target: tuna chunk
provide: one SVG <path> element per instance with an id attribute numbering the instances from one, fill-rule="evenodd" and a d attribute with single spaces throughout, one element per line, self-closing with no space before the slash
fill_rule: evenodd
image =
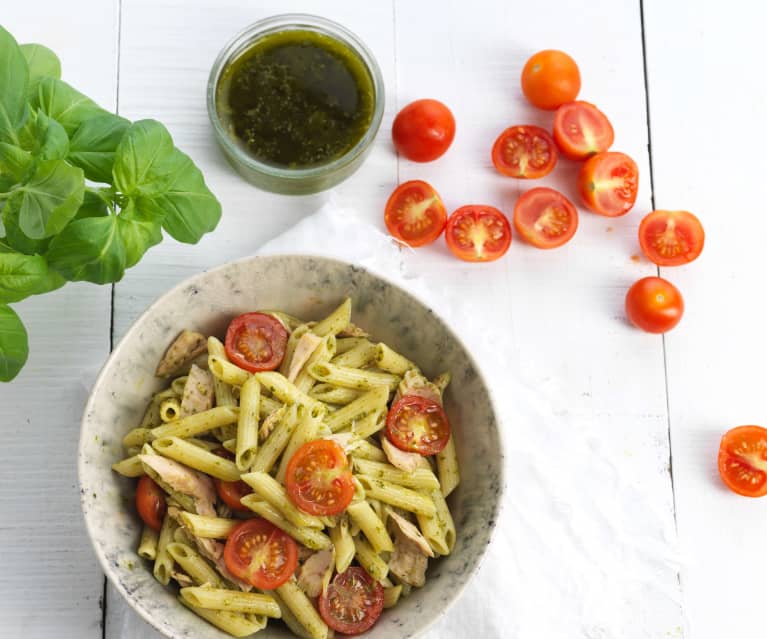
<path id="1" fill-rule="evenodd" d="M 382 448 L 387 458 L 392 465 L 399 469 L 407 472 L 411 472 L 420 467 L 427 468 L 431 468 L 428 461 L 421 455 L 417 453 L 402 451 L 391 443 L 388 438 L 384 436 L 381 439 Z"/>
<path id="2" fill-rule="evenodd" d="M 216 513 L 214 506 L 216 499 L 216 493 L 212 480 L 207 476 L 177 462 L 159 455 L 149 454 L 143 454 L 139 456 L 141 462 L 155 473 L 161 484 L 171 490 L 188 496 L 193 499 L 197 514 L 214 517 Z"/>
<path id="3" fill-rule="evenodd" d="M 311 332 L 307 332 L 302 335 L 298 341 L 291 361 L 287 378 L 290 382 L 294 382 L 299 373 L 310 357 L 323 340 L 319 337 Z"/>
<path id="4" fill-rule="evenodd" d="M 208 371 L 204 370 L 193 364 L 189 372 L 187 380 L 183 390 L 181 405 L 181 417 L 205 411 L 211 409 L 213 405 L 214 395 L 214 384 L 213 375 Z"/>
<path id="5" fill-rule="evenodd" d="M 310 597 L 318 597 L 327 585 L 331 577 L 335 561 L 334 557 L 334 553 L 332 549 L 326 549 L 314 553 L 307 559 L 299 569 L 297 577 L 299 585 L 306 594 Z"/>
<path id="6" fill-rule="evenodd" d="M 186 364 L 207 350 L 207 341 L 204 335 L 190 330 L 183 330 L 170 345 L 165 353 L 158 366 L 155 374 L 159 377 L 165 377 L 171 375 L 176 372 Z"/>
<path id="7" fill-rule="evenodd" d="M 395 524 L 397 531 L 397 535 L 403 535 L 417 546 L 423 554 L 429 557 L 434 557 L 434 553 L 428 542 L 417 527 L 412 523 L 391 509 L 387 509 L 389 517 Z"/>

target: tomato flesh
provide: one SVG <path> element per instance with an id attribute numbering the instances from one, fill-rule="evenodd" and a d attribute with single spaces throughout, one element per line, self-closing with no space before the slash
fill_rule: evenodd
<path id="1" fill-rule="evenodd" d="M 562 194 L 552 189 L 544 187 L 539 187 L 530 190 L 520 196 L 515 207 L 513 220 L 516 231 L 528 242 L 534 246 L 545 249 L 558 247 L 569 241 L 576 232 L 578 225 L 578 213 L 573 204 Z"/>
<path id="2" fill-rule="evenodd" d="M 534 54 L 526 63 L 521 74 L 521 84 L 522 90 L 527 99 L 536 107 L 547 110 L 554 110 L 564 103 L 574 101 L 579 93 L 581 85 L 580 73 L 576 62 L 566 53 L 556 50 L 545 50 Z"/>
<path id="3" fill-rule="evenodd" d="M 498 259 L 506 253 L 510 245 L 512 237 L 509 221 L 503 213 L 494 207 L 479 205 L 466 205 L 454 211 L 448 220 L 445 233 L 446 241 L 451 252 L 462 260 L 476 262 L 486 262 Z"/>
<path id="4" fill-rule="evenodd" d="M 675 266 L 688 263 L 696 259 L 702 251 L 705 239 L 705 235 L 702 225 L 696 216 L 686 211 L 674 211 L 656 210 L 648 214 L 642 221 L 638 230 L 640 244 L 643 252 L 652 262 L 661 266 Z"/>
<path id="5" fill-rule="evenodd" d="M 654 333 L 663 333 L 675 327 L 681 319 L 684 311 L 684 303 L 680 292 L 673 284 L 659 277 L 645 277 L 636 282 L 629 290 L 626 296 L 625 304 L 627 317 L 635 326 L 647 332 Z"/>
<path id="6" fill-rule="evenodd" d="M 338 514 L 344 511 L 351 501 L 354 494 L 354 487 L 346 456 L 340 445 L 332 441 L 323 439 L 308 442 L 298 449 L 288 463 L 285 481 L 288 494 L 292 502 L 301 510 L 308 513 L 321 516 Z"/>
<path id="7" fill-rule="evenodd" d="M 725 433 L 721 440 L 718 458 L 718 470 L 723 481 L 733 491 L 741 495 L 751 497 L 759 497 L 767 495 L 767 429 L 757 426 L 749 425 L 734 428 Z"/>
<path id="8" fill-rule="evenodd" d="M 592 104 L 582 101 L 577 101 L 564 104 L 557 109 L 554 121 L 553 136 L 559 148 L 565 157 L 575 160 L 583 160 L 597 153 L 607 151 L 614 141 L 614 133 L 612 125 L 606 116 Z"/>
<path id="9" fill-rule="evenodd" d="M 213 478 L 219 498 L 231 509 L 240 512 L 251 512 L 248 508 L 242 505 L 240 500 L 253 492 L 250 486 L 241 480 L 233 482 L 225 481 L 217 478 Z M 217 455 L 226 459 L 234 460 L 234 455 L 222 447 L 213 451 Z"/>
<path id="10" fill-rule="evenodd" d="M 628 156 L 622 153 L 608 151 L 599 153 L 589 158 L 583 165 L 579 174 L 578 183 L 579 190 L 584 203 L 593 212 L 610 217 L 614 217 L 626 214 L 634 205 L 638 191 L 638 168 L 635 162 Z"/>
<path id="11" fill-rule="evenodd" d="M 137 510 L 143 522 L 148 526 L 156 531 L 160 532 L 167 507 L 165 495 L 162 489 L 149 476 L 145 475 L 139 479 L 135 498 Z"/>
<path id="12" fill-rule="evenodd" d="M 288 535 L 265 519 L 255 518 L 240 523 L 228 536 L 224 550 L 224 559 L 228 570 L 236 577 L 260 589 L 274 589 L 286 582 L 295 572 L 298 562 L 298 550 L 296 542 Z"/>
<path id="13" fill-rule="evenodd" d="M 513 178 L 533 179 L 543 177 L 552 171 L 558 161 L 558 153 L 556 145 L 549 133 L 540 127 L 529 125 L 517 125 L 509 128 L 502 132 L 495 142 L 492 151 L 492 158 L 495 168 L 502 174 Z"/>
<path id="14" fill-rule="evenodd" d="M 239 367 L 252 372 L 275 370 L 280 365 L 284 356 L 288 338 L 287 331 L 280 321 L 271 315 L 263 313 L 254 312 L 241 315 L 232 320 L 227 330 L 225 342 L 225 347 L 228 358 Z"/>
<path id="15" fill-rule="evenodd" d="M 387 415 L 386 428 L 386 436 L 396 447 L 404 451 L 418 453 L 425 456 L 437 454 L 446 446 L 450 437 L 450 427 L 447 417 L 442 408 L 437 402 L 420 396 L 412 395 L 405 395 L 394 404 Z"/>
<path id="16" fill-rule="evenodd" d="M 321 594 L 318 602 L 320 615 L 328 626 L 337 632 L 347 635 L 361 634 L 373 626 L 380 616 L 384 606 L 384 593 L 382 585 L 376 581 L 361 567 L 349 567 L 345 572 L 335 576 L 325 591 Z"/>
<path id="17" fill-rule="evenodd" d="M 422 99 L 411 103 L 403 108 L 397 115 L 393 123 L 392 136 L 395 147 L 400 154 L 413 161 L 420 162 L 427 162 L 435 160 L 445 153 L 454 139 L 456 127 L 453 115 L 448 107 L 439 101 L 431 99 Z"/>
<path id="18" fill-rule="evenodd" d="M 412 180 L 399 185 L 390 196 L 385 207 L 385 224 L 390 234 L 402 242 L 412 247 L 418 247 L 431 243 L 437 239 L 444 229 L 447 219 L 446 210 L 439 195 L 433 187 L 424 181 Z"/>

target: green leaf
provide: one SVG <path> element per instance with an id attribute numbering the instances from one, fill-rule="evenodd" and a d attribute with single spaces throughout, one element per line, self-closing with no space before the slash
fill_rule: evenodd
<path id="1" fill-rule="evenodd" d="M 5 217 L 6 236 L 4 242 L 10 247 L 13 252 L 20 252 L 27 255 L 44 254 L 50 242 L 50 238 L 35 240 L 28 238 L 20 229 L 18 223 L 17 215 L 8 213 Z"/>
<path id="2" fill-rule="evenodd" d="M 83 169 L 87 178 L 97 182 L 112 183 L 112 170 L 115 160 L 115 152 L 131 122 L 112 114 L 105 114 L 87 120 L 80 125 L 71 140 L 68 159 L 73 164 Z"/>
<path id="3" fill-rule="evenodd" d="M 167 190 L 174 167 L 168 160 L 173 156 L 174 148 L 172 139 L 166 128 L 159 122 L 152 120 L 142 120 L 134 123 L 129 127 L 117 148 L 113 171 L 114 183 L 118 190 L 128 196 L 152 196 Z"/>
<path id="4" fill-rule="evenodd" d="M 148 249 L 162 241 L 161 225 L 157 220 L 142 215 L 136 208 L 134 202 L 129 201 L 118 217 L 118 228 L 126 253 L 126 268 L 130 268 L 140 260 Z"/>
<path id="5" fill-rule="evenodd" d="M 40 159 L 46 160 L 65 159 L 69 150 L 69 139 L 65 130 L 61 124 L 47 115 L 41 110 L 30 112 L 26 122 L 18 132 L 19 146 L 28 151 Z"/>
<path id="6" fill-rule="evenodd" d="M 116 216 L 86 218 L 73 221 L 58 235 L 52 240 L 46 256 L 50 267 L 58 272 L 66 279 L 72 281 L 84 280 L 98 284 L 118 281 L 123 277 L 126 261 L 125 249 L 120 235 Z"/>
<path id="7" fill-rule="evenodd" d="M 35 173 L 27 183 L 15 190 L 8 201 L 8 206 L 11 210 L 11 214 L 17 214 L 21 231 L 31 239 L 41 239 L 52 236 L 61 231 L 74 216 L 83 202 L 84 182 L 82 169 L 70 165 L 61 159 L 40 162 Z"/>
<path id="8" fill-rule="evenodd" d="M 0 26 L 0 140 L 15 142 L 15 130 L 23 123 L 27 110 L 27 94 L 29 82 L 29 71 L 25 57 L 12 35 Z"/>
<path id="9" fill-rule="evenodd" d="M 48 267 L 46 260 L 40 255 L 31 256 L 18 253 L 0 253 L 0 303 L 7 303 L 16 302 L 41 291 L 47 283 Z"/>
<path id="10" fill-rule="evenodd" d="M 82 94 L 66 83 L 56 78 L 47 77 L 40 80 L 37 93 L 31 101 L 32 106 L 43 110 L 46 114 L 59 122 L 64 128 L 69 136 L 72 136 L 83 122 L 91 118 L 108 113 L 89 98 Z"/>
<path id="11" fill-rule="evenodd" d="M 74 219 L 80 219 L 92 217 L 100 217 L 108 215 L 109 213 L 105 200 L 92 191 L 86 190 L 84 194 L 83 202 L 76 214 Z"/>
<path id="12" fill-rule="evenodd" d="M 20 45 L 21 52 L 26 60 L 29 70 L 30 94 L 42 78 L 47 77 L 51 77 L 59 79 L 61 76 L 61 64 L 59 59 L 53 51 L 40 44 L 29 43 Z"/>
<path id="13" fill-rule="evenodd" d="M 0 381 L 8 382 L 15 378 L 26 362 L 28 357 L 28 339 L 26 330 L 17 314 L 8 305 L 0 305 Z"/>
<path id="14" fill-rule="evenodd" d="M 0 142 L 0 174 L 9 179 L 10 184 L 16 184 L 26 181 L 28 174 L 33 166 L 33 157 L 31 153 L 17 146 L 2 142 Z"/>

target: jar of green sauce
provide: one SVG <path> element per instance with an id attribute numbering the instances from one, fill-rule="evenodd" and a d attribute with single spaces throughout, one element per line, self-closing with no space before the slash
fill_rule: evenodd
<path id="1" fill-rule="evenodd" d="M 380 70 L 372 54 L 357 36 L 334 22 L 315 16 L 286 13 L 257 22 L 233 38 L 217 57 L 210 74 L 207 97 L 209 115 L 218 141 L 228 160 L 247 180 L 265 190 L 290 194 L 307 194 L 327 189 L 348 177 L 359 167 L 369 151 L 381 122 L 384 106 L 384 88 Z"/>

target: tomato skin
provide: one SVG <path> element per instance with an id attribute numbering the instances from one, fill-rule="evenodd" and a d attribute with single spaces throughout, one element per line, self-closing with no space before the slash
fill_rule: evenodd
<path id="1" fill-rule="evenodd" d="M 529 125 L 517 125 L 508 128 L 500 134 L 493 145 L 492 158 L 496 170 L 503 175 L 516 178 L 527 179 L 535 179 L 545 176 L 553 170 L 558 160 L 558 152 L 556 144 L 548 132 L 540 127 Z"/>
<path id="2" fill-rule="evenodd" d="M 686 264 L 696 259 L 703 250 L 705 235 L 702 225 L 696 216 L 687 211 L 677 211 L 655 210 L 645 216 L 640 225 L 638 232 L 640 245 L 644 254 L 653 262 L 661 266 L 676 266 Z"/>
<path id="3" fill-rule="evenodd" d="M 325 591 L 319 597 L 318 606 L 321 617 L 330 628 L 345 635 L 359 635 L 373 626 L 380 616 L 384 606 L 384 593 L 382 585 L 376 581 L 361 567 L 351 566 L 343 573 L 335 576 Z M 364 616 L 358 619 L 361 610 Z"/>
<path id="4" fill-rule="evenodd" d="M 227 539 L 224 549 L 224 559 L 227 569 L 236 577 L 258 588 L 266 590 L 274 589 L 285 583 L 295 572 L 298 562 L 298 548 L 296 542 L 288 535 L 265 519 L 255 518 L 244 521 L 233 529 Z M 252 567 L 251 562 L 258 555 L 263 561 Z"/>
<path id="5" fill-rule="evenodd" d="M 158 484 L 152 480 L 149 476 L 143 475 L 138 481 L 135 499 L 138 512 L 143 522 L 152 529 L 159 532 L 162 526 L 167 507 L 165 494 Z"/>
<path id="6" fill-rule="evenodd" d="M 227 330 L 225 341 L 225 350 L 230 361 L 239 367 L 250 372 L 269 371 L 276 369 L 281 363 L 284 356 L 288 338 L 287 331 L 280 321 L 269 314 L 254 312 L 241 315 L 232 320 Z"/>
<path id="7" fill-rule="evenodd" d="M 307 513 L 321 516 L 338 514 L 344 511 L 354 496 L 354 487 L 346 456 L 340 445 L 333 441 L 320 439 L 308 442 L 298 449 L 288 463 L 285 481 L 286 489 L 291 500 L 298 508 Z"/>
<path id="8" fill-rule="evenodd" d="M 626 296 L 625 305 L 627 318 L 637 327 L 649 333 L 664 333 L 675 327 L 681 319 L 684 311 L 684 303 L 680 292 L 673 284 L 661 278 L 652 276 L 643 278 L 636 282 L 629 290 Z"/>
<path id="9" fill-rule="evenodd" d="M 580 73 L 576 62 L 566 53 L 556 50 L 544 50 L 534 54 L 526 63 L 521 74 L 521 84 L 522 90 L 527 99 L 536 107 L 546 110 L 555 110 L 564 103 L 574 101 L 579 93 L 581 85 Z"/>
<path id="10" fill-rule="evenodd" d="M 538 187 L 530 190 L 521 195 L 515 206 L 513 220 L 515 230 L 529 243 L 538 248 L 549 249 L 561 246 L 569 241 L 574 235 L 578 227 L 578 216 L 577 209 L 565 196 L 553 189 L 542 187 Z"/>
<path id="11" fill-rule="evenodd" d="M 628 213 L 635 203 L 638 191 L 638 168 L 635 162 L 628 156 L 622 153 L 608 151 L 595 154 L 586 161 L 581 168 L 578 179 L 578 188 L 584 203 L 592 212 L 609 217 L 616 217 Z"/>
<path id="12" fill-rule="evenodd" d="M 404 107 L 396 116 L 393 124 L 392 133 L 393 142 L 398 153 L 415 162 L 427 162 L 435 160 L 445 153 L 454 139 L 456 127 L 453 115 L 449 108 L 441 102 L 431 99 L 421 99 L 413 102 Z"/>
<path id="13" fill-rule="evenodd" d="M 248 508 L 242 505 L 240 500 L 247 495 L 252 494 L 252 488 L 242 480 L 231 482 L 222 480 L 218 478 L 212 478 L 219 498 L 231 509 L 240 512 L 252 512 Z M 226 459 L 234 460 L 235 456 L 224 448 L 214 449 L 213 453 Z"/>
<path id="14" fill-rule="evenodd" d="M 729 489 L 740 495 L 750 497 L 759 497 L 767 495 L 767 429 L 752 425 L 746 425 L 733 428 L 724 434 L 721 440 L 718 458 L 718 468 L 720 476 Z"/>
<path id="15" fill-rule="evenodd" d="M 450 436 L 450 427 L 447 417 L 442 408 L 437 402 L 420 396 L 412 395 L 405 395 L 392 406 L 387 416 L 386 425 L 386 436 L 392 444 L 401 450 L 408 452 L 414 452 L 424 456 L 434 455 L 442 451 L 448 443 Z"/>
<path id="16" fill-rule="evenodd" d="M 412 180 L 399 185 L 390 196 L 386 204 L 384 218 L 387 229 L 392 236 L 411 247 L 420 247 L 433 242 L 440 236 L 446 225 L 447 215 L 444 205 L 439 195 L 433 187 L 424 181 Z"/>
<path id="17" fill-rule="evenodd" d="M 584 160 L 597 153 L 607 151 L 614 142 L 614 131 L 609 119 L 594 105 L 584 101 L 575 101 L 561 105 L 557 110 L 554 121 L 553 136 L 563 155 L 569 159 L 576 160 Z"/>
<path id="18" fill-rule="evenodd" d="M 508 220 L 504 214 L 495 207 L 484 205 L 466 205 L 453 212 L 446 223 L 445 238 L 450 251 L 457 257 L 463 260 L 473 262 L 485 262 L 497 260 L 506 253 L 512 241 L 511 228 Z"/>

